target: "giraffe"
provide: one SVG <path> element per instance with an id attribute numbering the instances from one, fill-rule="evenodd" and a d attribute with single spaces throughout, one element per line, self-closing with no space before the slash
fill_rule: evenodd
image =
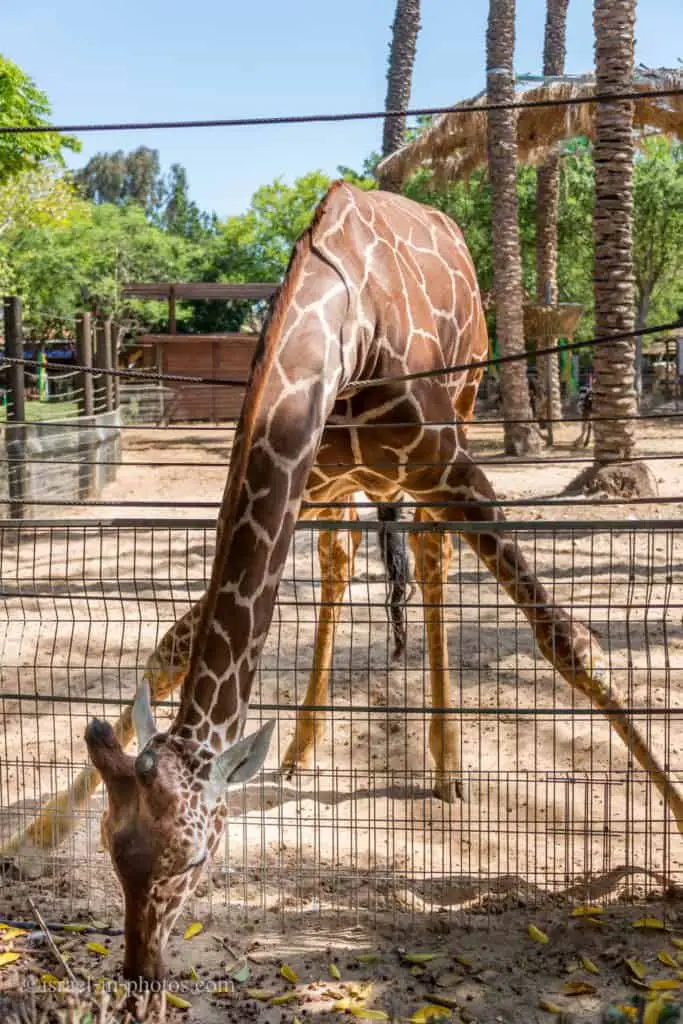
<path id="1" fill-rule="evenodd" d="M 221 839 L 227 814 L 227 794 L 259 774 L 267 757 L 275 721 L 244 737 L 251 690 L 296 522 L 361 490 L 375 503 L 396 501 L 405 493 L 418 502 L 415 521 L 459 524 L 461 535 L 527 617 L 541 652 L 562 677 L 600 709 L 672 808 L 679 830 L 683 829 L 683 801 L 621 703 L 595 635 L 552 601 L 511 536 L 498 527 L 505 519 L 497 507 L 481 503 L 496 498 L 488 479 L 469 455 L 460 416 L 478 389 L 478 370 L 405 380 L 391 378 L 465 363 L 486 349 L 486 329 L 474 268 L 461 231 L 445 215 L 393 193 L 362 191 L 343 181 L 331 186 L 292 252 L 287 271 L 262 331 L 244 401 L 217 526 L 215 555 L 209 585 L 194 627 L 178 712 L 167 733 L 159 732 L 153 717 L 149 681 L 142 680 L 131 712 L 138 748 L 137 757 L 125 753 L 110 724 L 94 719 L 84 733 L 90 760 L 102 777 L 109 798 L 101 830 L 125 898 L 124 976 L 136 983 L 165 977 L 164 952 L 172 928 Z M 451 710 L 446 635 L 439 613 L 452 546 L 447 529 L 411 538 L 427 614 L 434 706 Z M 452 799 L 458 771 L 457 723 L 453 714 L 432 715 L 429 741 L 443 798 Z M 304 762 L 321 722 L 314 716 L 300 715 L 288 753 L 293 767 Z M 354 513 L 349 505 L 343 523 L 353 537 Z"/>

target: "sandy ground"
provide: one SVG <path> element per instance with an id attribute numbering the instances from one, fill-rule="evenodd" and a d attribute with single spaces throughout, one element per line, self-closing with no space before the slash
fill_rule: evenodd
<path id="1" fill-rule="evenodd" d="M 293 712 L 307 685 L 317 613 L 317 534 L 302 530 L 289 557 L 254 693 L 253 722 L 262 719 L 261 704 L 282 707 L 266 774 L 237 799 L 227 832 L 225 864 L 216 864 L 173 937 L 173 971 L 186 970 L 190 954 L 200 978 L 228 978 L 239 956 L 251 952 L 250 978 L 216 1003 L 194 982 L 192 1020 L 292 1020 L 330 1009 L 343 987 L 329 975 L 333 956 L 344 979 L 374 983 L 370 1005 L 407 1018 L 433 993 L 448 992 L 458 1005 L 452 1020 L 549 1020 L 536 1003 L 544 995 L 590 1021 L 599 1003 L 627 991 L 624 955 L 647 960 L 648 976 L 667 969 L 656 957 L 668 937 L 630 927 L 646 911 L 623 905 L 636 897 L 655 901 L 682 881 L 683 849 L 670 815 L 621 742 L 538 654 L 528 624 L 467 548 L 458 544 L 450 572 L 447 616 L 454 702 L 461 707 L 462 761 L 467 779 L 467 801 L 450 807 L 431 796 L 431 763 L 427 751 L 429 677 L 419 592 L 410 604 L 408 650 L 393 664 L 376 539 L 371 533 L 363 540 L 336 640 L 332 700 L 335 708 L 314 771 L 288 783 L 274 772 L 292 733 Z M 228 430 L 125 430 L 123 457 L 128 464 L 101 497 L 111 505 L 67 511 L 75 525 L 2 532 L 3 573 L 0 839 L 26 824 L 37 805 L 67 784 L 86 760 L 82 732 L 92 715 L 113 719 L 134 691 L 141 666 L 166 628 L 202 593 L 212 559 L 214 508 L 190 504 L 219 502 L 227 470 Z M 616 685 L 643 714 L 640 724 L 660 757 L 680 779 L 683 652 L 683 546 L 680 532 L 663 521 L 682 518 L 683 502 L 594 507 L 574 499 L 569 505 L 508 510 L 524 552 L 558 600 L 600 633 Z M 4 885 L 8 917 L 27 920 L 29 893 L 57 924 L 84 915 L 121 927 L 119 890 L 98 839 L 99 795 L 73 836 L 48 858 L 31 884 L 13 878 Z M 492 462 L 486 469 L 499 495 L 508 499 L 556 496 L 578 471 L 574 424 L 560 431 L 559 446 L 539 465 Z M 642 426 L 642 441 L 663 496 L 683 496 L 683 436 L 676 421 Z M 245 986 L 285 991 L 289 985 L 277 972 L 286 961 L 311 988 L 309 1002 L 243 1004 Z M 116 936 L 102 965 L 71 936 L 74 957 L 92 973 L 117 973 L 121 946 Z M 472 450 L 481 459 L 501 453 L 500 430 L 480 423 L 472 429 Z M 568 917 L 576 901 L 605 904 L 603 927 Z M 443 959 L 412 974 L 399 949 L 439 952 Z M 577 976 L 594 984 L 598 995 L 560 996 L 561 986 Z M 600 961 L 600 976 L 568 970 L 582 953 Z M 182 930 L 191 919 L 205 923 L 204 932 L 186 946 Z M 526 930 L 532 920 L 551 936 L 548 945 L 533 942 Z M 581 527 L 582 521 L 623 520 L 618 531 Z M 671 896 L 648 913 L 678 915 Z M 559 524 L 538 534 L 523 530 L 525 521 Z M 379 965 L 354 959 L 367 952 L 380 954 Z"/>

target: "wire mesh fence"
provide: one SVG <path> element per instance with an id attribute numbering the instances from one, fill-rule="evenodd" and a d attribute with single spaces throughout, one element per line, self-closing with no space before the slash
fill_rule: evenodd
<path id="1" fill-rule="evenodd" d="M 493 909 L 521 897 L 530 906 L 563 896 L 598 899 L 616 871 L 624 895 L 652 896 L 683 882 L 683 860 L 670 810 L 601 714 L 566 684 L 539 653 L 528 622 L 466 545 L 456 540 L 442 611 L 448 638 L 451 708 L 433 704 L 424 600 L 418 572 L 407 609 L 407 645 L 396 659 L 387 607 L 387 586 L 371 512 L 359 524 L 362 537 L 334 633 L 328 688 L 318 689 L 313 711 L 326 722 L 315 742 L 311 766 L 289 777 L 280 770 L 313 669 L 316 634 L 325 615 L 318 543 L 324 524 L 300 524 L 283 576 L 273 620 L 258 671 L 246 730 L 274 715 L 278 726 L 264 776 L 233 798 L 222 860 L 213 867 L 209 891 L 235 914 L 266 913 L 278 919 L 329 915 L 374 920 L 433 911 L 445 916 L 469 906 Z M 83 733 L 92 716 L 115 721 L 132 698 L 145 665 L 161 637 L 204 592 L 213 557 L 214 525 L 209 519 L 0 522 L 2 573 L 2 748 L 0 752 L 0 833 L 3 843 L 24 829 L 45 801 L 69 787 L 87 762 Z M 635 522 L 518 522 L 506 525 L 555 600 L 600 635 L 612 678 L 636 724 L 678 783 L 683 669 L 683 527 L 676 520 Z M 119 889 L 99 837 L 100 791 L 76 818 L 76 828 L 41 864 L 45 905 L 102 914 L 120 905 Z M 429 728 L 444 718 L 455 727 L 466 799 L 449 803 L 436 797 Z M 177 708 L 178 691 L 162 702 L 158 717 L 163 728 Z M 404 522 L 395 527 L 406 541 L 416 527 Z"/>

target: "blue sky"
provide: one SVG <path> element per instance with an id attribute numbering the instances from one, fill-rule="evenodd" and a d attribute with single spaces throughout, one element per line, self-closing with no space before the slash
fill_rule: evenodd
<path id="1" fill-rule="evenodd" d="M 193 0 L 118 0 L 114 5 L 81 0 L 5 0 L 0 7 L 0 51 L 23 67 L 50 96 L 56 123 L 197 119 L 381 109 L 384 103 L 386 62 L 395 0 L 346 0 L 332 4 L 319 0 Z M 339 164 L 357 167 L 381 141 L 381 121 L 344 124 L 95 134 L 83 136 L 83 152 L 73 163 L 83 163 L 93 152 L 146 145 L 159 149 L 163 166 L 178 162 L 187 167 L 192 195 L 201 206 L 222 216 L 243 211 L 256 187 L 281 175 L 286 181 L 315 168 L 334 175 Z M 424 0 L 411 105 L 447 105 L 474 94 L 484 87 L 487 3 L 483 0 Z M 639 0 L 636 60 L 655 66 L 674 66 L 683 54 L 683 3 L 679 0 Z M 540 72 L 545 0 L 518 0 L 517 73 Z M 593 67 L 592 0 L 571 0 L 568 21 L 567 72 L 582 73 Z"/>

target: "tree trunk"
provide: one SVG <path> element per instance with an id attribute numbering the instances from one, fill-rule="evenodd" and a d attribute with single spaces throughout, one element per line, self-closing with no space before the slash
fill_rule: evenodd
<path id="1" fill-rule="evenodd" d="M 413 68 L 415 59 L 417 38 L 420 28 L 420 0 L 397 0 L 394 21 L 392 27 L 392 37 L 387 75 L 387 90 L 384 110 L 391 111 L 407 109 L 410 102 Z M 405 117 L 386 117 L 384 124 L 382 151 L 383 158 L 389 155 L 403 145 L 406 121 Z M 381 187 L 386 190 L 397 192 L 400 188 L 400 181 L 393 175 L 386 173 L 380 180 Z"/>
<path id="2" fill-rule="evenodd" d="M 537 197 L 536 201 L 537 219 L 536 252 L 537 290 L 537 303 L 556 303 L 558 299 L 557 276 L 557 243 L 560 177 L 560 155 L 552 154 L 539 169 L 537 179 Z M 569 0 L 547 0 L 543 68 L 544 76 L 562 76 L 565 66 L 566 38 L 566 23 Z M 550 419 L 557 420 L 562 416 L 559 359 L 557 354 L 540 358 L 538 369 L 539 407 Z M 548 381 L 550 377 L 550 394 L 548 394 Z"/>
<path id="3" fill-rule="evenodd" d="M 522 354 L 525 350 L 524 336 L 522 268 L 518 220 L 516 115 L 514 110 L 501 110 L 488 113 L 488 154 L 492 191 L 493 276 L 496 311 L 496 333 L 502 355 Z M 490 0 L 487 40 L 487 99 L 492 104 L 515 102 L 515 83 L 513 65 L 515 38 L 515 0 Z M 540 437 L 531 408 L 525 360 L 500 364 L 500 375 L 503 411 L 505 422 L 505 451 L 509 454 L 521 455 L 540 450 Z"/>
<path id="4" fill-rule="evenodd" d="M 594 243 L 595 332 L 598 337 L 635 330 L 635 280 L 633 254 L 633 186 L 635 149 L 633 127 L 633 101 L 617 101 L 598 104 L 596 109 Z M 632 461 L 636 450 L 635 417 L 637 410 L 635 383 L 635 338 L 596 347 L 594 360 L 595 376 L 593 403 L 595 438 L 595 463 L 584 479 L 584 488 L 591 493 L 600 492 L 617 496 L 655 496 L 657 491 L 655 478 L 645 464 Z M 633 86 L 636 0 L 594 0 L 594 21 L 596 62 L 596 91 L 601 94 L 629 91 Z"/>

